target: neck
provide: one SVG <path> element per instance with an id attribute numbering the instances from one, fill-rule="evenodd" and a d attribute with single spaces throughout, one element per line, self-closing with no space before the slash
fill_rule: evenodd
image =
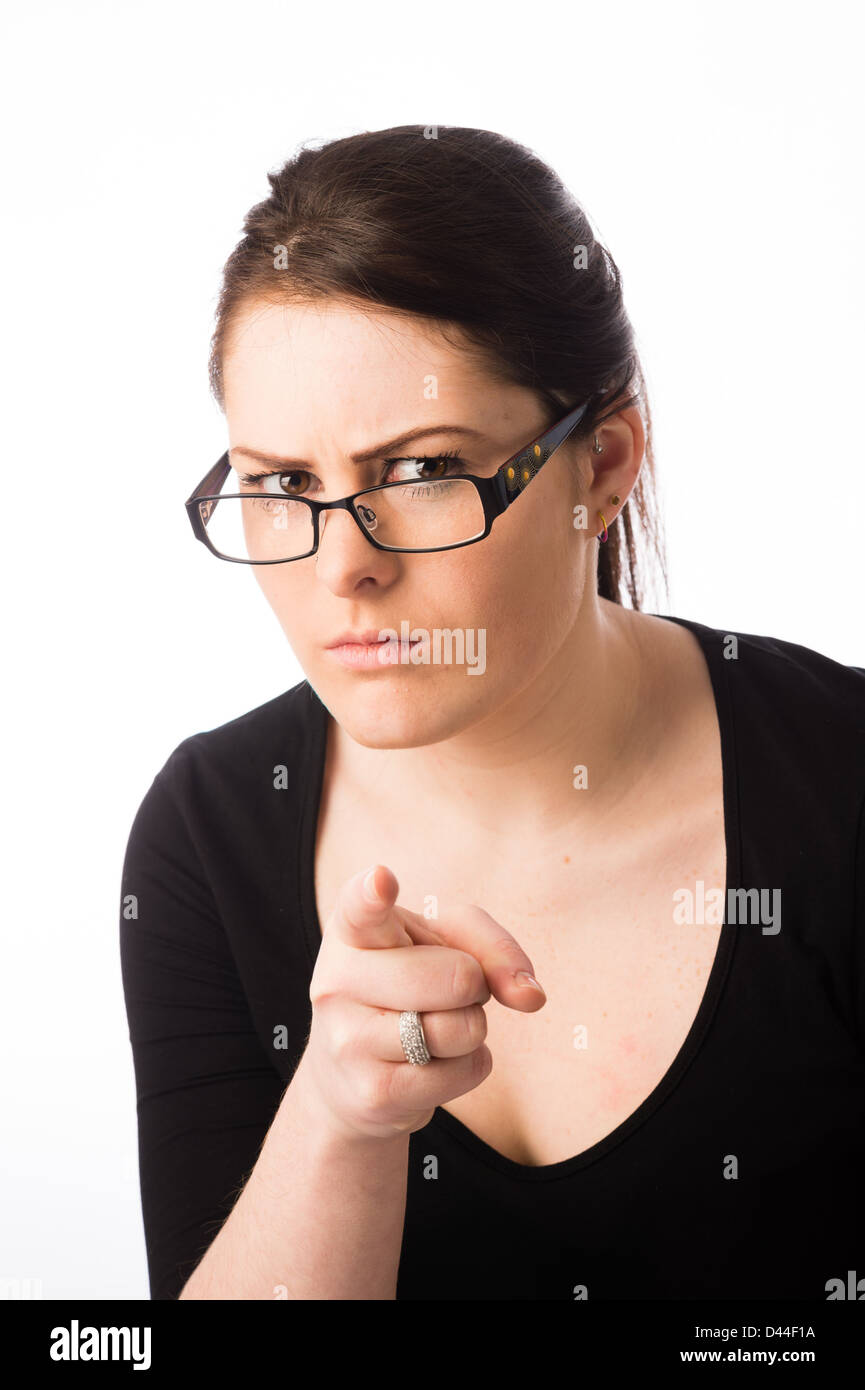
<path id="1" fill-rule="evenodd" d="M 340 726 L 335 726 L 336 759 L 358 786 L 375 785 L 377 794 L 403 805 L 407 785 L 434 833 L 435 824 L 447 824 L 450 837 L 464 828 L 466 839 L 503 835 L 514 848 L 532 845 L 532 836 L 553 836 L 579 823 L 585 829 L 598 827 L 655 767 L 661 728 L 671 712 L 663 709 L 657 670 L 639 624 L 647 620 L 594 595 L 582 604 L 576 622 L 548 665 L 496 712 L 447 740 L 415 748 L 375 750 L 356 743 Z M 585 767 L 587 787 L 576 789 L 574 768 Z"/>

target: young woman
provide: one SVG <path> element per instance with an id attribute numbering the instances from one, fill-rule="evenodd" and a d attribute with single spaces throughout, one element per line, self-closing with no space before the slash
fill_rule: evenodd
<path id="1" fill-rule="evenodd" d="M 643 612 L 637 542 L 663 563 L 651 486 L 650 418 L 617 269 L 571 196 L 533 153 L 488 130 L 404 126 L 305 149 L 276 175 L 226 267 L 210 368 L 231 444 L 186 503 L 196 535 L 214 554 L 252 569 L 307 677 L 300 685 L 219 728 L 184 739 L 155 778 L 132 826 L 123 874 L 122 967 L 138 1093 L 142 1201 L 153 1299 L 632 1299 L 825 1297 L 862 1262 L 865 1143 L 865 674 L 791 642 Z"/>

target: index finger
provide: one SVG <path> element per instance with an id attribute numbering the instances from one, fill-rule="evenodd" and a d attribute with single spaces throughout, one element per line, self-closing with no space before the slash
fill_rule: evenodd
<path id="1" fill-rule="evenodd" d="M 444 914 L 432 923 L 405 909 L 401 909 L 407 932 L 419 932 L 418 941 L 429 942 L 429 932 L 443 944 L 465 951 L 476 958 L 484 972 L 490 991 L 497 1000 L 508 1007 L 524 1011 L 537 1011 L 546 1001 L 546 993 L 534 976 L 534 969 L 530 959 L 514 936 L 486 911 L 474 904 L 442 909 Z"/>

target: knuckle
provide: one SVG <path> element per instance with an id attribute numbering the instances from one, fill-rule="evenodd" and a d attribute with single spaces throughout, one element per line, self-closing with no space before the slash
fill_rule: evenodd
<path id="1" fill-rule="evenodd" d="M 475 1069 L 479 1079 L 483 1079 L 491 1072 L 493 1064 L 493 1058 L 490 1050 L 485 1044 L 481 1044 L 472 1055 Z"/>
<path id="2" fill-rule="evenodd" d="M 462 1016 L 466 1035 L 466 1040 L 473 1050 L 484 1041 L 487 1033 L 487 1020 L 485 1011 L 479 1003 L 467 1007 Z"/>
<path id="3" fill-rule="evenodd" d="M 339 981 L 331 974 L 322 973 L 317 979 L 313 977 L 309 987 L 309 998 L 314 1008 L 323 1009 L 327 1006 L 337 1002 L 343 993 Z"/>
<path id="4" fill-rule="evenodd" d="M 357 1055 L 358 1047 L 358 1031 L 352 1022 L 343 1016 L 334 1018 L 330 1023 L 329 1032 L 329 1049 L 334 1060 L 341 1064 L 351 1061 Z"/>
<path id="5" fill-rule="evenodd" d="M 381 1019 L 390 1016 L 387 1009 L 359 1009 L 351 1005 L 333 1010 L 333 1019 L 330 1025 L 330 1043 L 332 1055 L 341 1064 L 352 1064 L 377 1054 Z"/>
<path id="6" fill-rule="evenodd" d="M 492 951 L 494 955 L 516 962 L 525 967 L 528 959 L 523 949 L 513 937 L 507 936 L 499 939 L 493 944 Z"/>
<path id="7" fill-rule="evenodd" d="M 455 904 L 450 915 L 464 923 L 469 923 L 483 919 L 488 920 L 488 914 L 477 904 L 462 901 Z"/>
<path id="8" fill-rule="evenodd" d="M 365 1068 L 359 1081 L 359 1095 L 362 1103 L 367 1112 L 371 1114 L 377 1114 L 387 1108 L 392 1098 L 391 1074 L 388 1068 L 377 1065 Z"/>
<path id="9" fill-rule="evenodd" d="M 467 926 L 476 925 L 486 929 L 492 924 L 500 930 L 502 925 L 477 903 L 462 904 L 459 910 L 459 920 Z"/>
<path id="10" fill-rule="evenodd" d="M 339 953 L 330 951 L 326 959 L 319 955 L 309 986 L 309 999 L 315 1005 L 338 999 L 341 995 L 348 997 L 350 992 L 346 983 L 352 978 L 350 972 Z"/>
<path id="11" fill-rule="evenodd" d="M 466 952 L 456 952 L 451 974 L 450 987 L 454 999 L 457 1005 L 466 1005 L 475 1001 L 483 986 L 483 973 L 478 962 Z"/>
<path id="12" fill-rule="evenodd" d="M 324 1004 L 327 999 L 331 997 L 331 991 L 321 982 L 312 981 L 309 990 L 309 999 L 314 1009 L 320 1009 Z"/>

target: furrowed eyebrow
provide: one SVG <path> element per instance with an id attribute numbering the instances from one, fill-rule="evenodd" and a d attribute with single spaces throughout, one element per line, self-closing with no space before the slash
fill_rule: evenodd
<path id="1" fill-rule="evenodd" d="M 418 428 L 371 448 L 349 455 L 353 463 L 366 463 L 390 454 L 419 438 L 435 435 L 458 435 L 478 439 L 484 439 L 482 432 L 466 426 L 450 425 L 437 425 Z M 271 465 L 279 465 L 291 468 L 307 469 L 311 466 L 306 460 L 274 455 L 255 450 L 246 446 L 238 445 L 232 447 L 229 451 L 230 456 L 240 455 L 258 462 Z"/>

